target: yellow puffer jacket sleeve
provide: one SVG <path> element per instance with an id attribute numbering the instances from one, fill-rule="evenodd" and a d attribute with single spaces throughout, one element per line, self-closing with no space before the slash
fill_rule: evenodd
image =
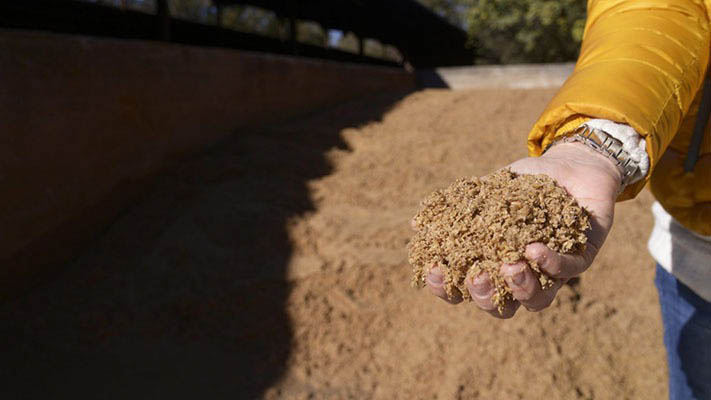
<path id="1" fill-rule="evenodd" d="M 552 140 L 590 118 L 601 118 L 628 124 L 645 137 L 651 165 L 650 173 L 676 133 L 704 79 L 709 57 L 709 16 L 704 1 L 679 0 L 590 0 L 588 4 L 588 15 L 580 55 L 573 73 L 550 103 L 534 126 L 528 137 L 528 151 L 533 156 L 538 156 Z M 628 187 L 617 200 L 633 198 L 645 186 L 645 180 Z"/>

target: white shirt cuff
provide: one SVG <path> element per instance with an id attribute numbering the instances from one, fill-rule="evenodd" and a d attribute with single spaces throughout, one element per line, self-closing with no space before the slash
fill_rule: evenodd
<path id="1" fill-rule="evenodd" d="M 632 160 L 639 164 L 639 168 L 636 173 L 632 176 L 627 184 L 632 184 L 644 178 L 649 173 L 649 157 L 646 151 L 646 143 L 644 138 L 640 135 L 631 127 L 625 124 L 620 124 L 609 120 L 601 119 L 592 119 L 583 124 L 591 128 L 599 129 L 621 141 L 623 145 L 623 149 L 629 153 Z"/>

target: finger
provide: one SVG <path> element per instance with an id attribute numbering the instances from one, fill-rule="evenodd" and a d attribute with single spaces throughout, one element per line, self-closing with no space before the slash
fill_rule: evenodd
<path id="1" fill-rule="evenodd" d="M 524 262 L 519 262 L 514 264 L 503 264 L 501 268 L 501 274 L 512 292 L 513 297 L 517 300 L 529 311 L 539 311 L 549 306 L 552 302 L 558 290 L 562 284 L 561 280 L 556 280 L 552 288 L 542 289 L 537 276 L 533 272 Z"/>
<path id="2" fill-rule="evenodd" d="M 475 276 L 467 277 L 465 284 L 473 300 L 477 306 L 483 310 L 488 311 L 497 310 L 492 300 L 495 290 L 488 273 L 484 272 Z"/>
<path id="3" fill-rule="evenodd" d="M 488 274 L 485 272 L 475 276 L 468 276 L 464 282 L 475 304 L 481 309 L 487 312 L 491 315 L 497 318 L 507 319 L 513 317 L 521 304 L 516 301 L 507 301 L 500 313 L 492 299 L 495 292 L 495 289 Z"/>
<path id="4" fill-rule="evenodd" d="M 593 255 L 596 251 L 595 247 L 589 242 L 586 251 L 582 254 L 560 254 L 552 250 L 542 243 L 531 243 L 526 247 L 525 254 L 526 258 L 531 261 L 535 261 L 541 269 L 549 275 L 555 278 L 571 278 L 581 274 L 589 267 L 592 261 Z"/>
<path id="5" fill-rule="evenodd" d="M 430 292 L 434 295 L 452 304 L 456 304 L 461 302 L 462 298 L 461 294 L 457 288 L 453 288 L 454 293 L 451 299 L 447 294 L 446 290 L 444 286 L 444 275 L 441 271 L 439 267 L 436 266 L 431 269 L 426 278 L 426 282 Z"/>

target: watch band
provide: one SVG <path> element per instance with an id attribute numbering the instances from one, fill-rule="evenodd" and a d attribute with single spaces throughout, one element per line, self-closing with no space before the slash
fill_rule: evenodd
<path id="1" fill-rule="evenodd" d="M 560 139 L 556 140 L 548 145 L 544 152 L 554 145 L 561 143 L 580 142 L 605 155 L 615 162 L 621 173 L 622 177 L 622 185 L 621 190 L 631 181 L 639 169 L 639 163 L 631 158 L 630 153 L 625 150 L 621 141 L 599 129 L 590 127 L 585 124 L 583 124 Z"/>

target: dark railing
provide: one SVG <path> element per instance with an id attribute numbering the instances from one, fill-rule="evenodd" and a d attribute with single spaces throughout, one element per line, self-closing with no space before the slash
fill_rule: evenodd
<path id="1" fill-rule="evenodd" d="M 406 60 L 416 67 L 427 67 L 472 64 L 474 60 L 474 51 L 467 48 L 467 35 L 464 30 L 450 23 L 415 0 L 211 0 L 219 7 L 238 4 L 254 6 L 273 11 L 281 18 L 316 21 L 325 29 L 333 29 L 352 32 L 360 38 L 374 38 L 382 43 L 395 46 L 404 56 Z"/>
<path id="2" fill-rule="evenodd" d="M 388 66 L 400 66 L 396 62 L 324 47 L 292 42 L 285 40 L 172 18 L 166 15 L 160 16 L 132 10 L 125 10 L 108 6 L 69 0 L 0 0 L 0 28 L 13 29 L 44 30 L 53 32 L 132 39 L 151 40 L 168 40 L 172 42 L 191 45 L 223 47 L 280 54 L 295 54 L 301 56 L 348 62 L 357 62 Z"/>

